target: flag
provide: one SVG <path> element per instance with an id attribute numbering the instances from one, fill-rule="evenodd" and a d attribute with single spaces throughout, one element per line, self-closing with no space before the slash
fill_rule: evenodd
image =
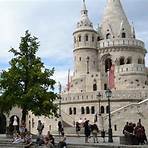
<path id="1" fill-rule="evenodd" d="M 71 90 L 70 89 L 70 69 L 69 68 L 68 73 L 67 86 L 67 91 Z"/>
<path id="2" fill-rule="evenodd" d="M 111 89 L 115 88 L 115 74 L 114 76 L 115 69 L 115 65 L 113 63 L 109 71 L 108 78 L 108 83 L 109 89 Z"/>

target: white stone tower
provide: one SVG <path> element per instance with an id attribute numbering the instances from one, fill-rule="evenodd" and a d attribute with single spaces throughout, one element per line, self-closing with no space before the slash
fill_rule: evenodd
<path id="1" fill-rule="evenodd" d="M 115 65 L 115 89 L 120 90 L 140 89 L 144 89 L 147 88 L 147 76 L 145 64 L 145 58 L 146 50 L 142 41 L 136 39 L 135 31 L 133 25 L 130 25 L 125 14 L 121 5 L 121 4 L 120 0 L 108 0 L 104 15 L 99 30 L 100 34 L 100 38 L 101 40 L 99 42 L 98 49 L 101 59 L 101 64 L 100 62 L 102 81 L 102 86 L 105 85 L 105 79 L 106 81 L 105 73 L 109 67 L 113 64 Z"/>
<path id="2" fill-rule="evenodd" d="M 85 92 L 92 91 L 92 86 L 93 82 L 95 84 L 99 83 L 97 79 L 92 79 L 91 77 L 92 73 L 94 75 L 98 75 L 99 70 L 98 63 L 98 58 L 97 41 L 96 43 L 97 37 L 97 32 L 93 29 L 93 25 L 89 19 L 88 16 L 88 12 L 86 8 L 85 1 L 83 1 L 83 7 L 81 11 L 81 16 L 76 28 L 75 32 L 73 33 L 74 39 L 74 74 L 70 90 L 72 92 Z"/>

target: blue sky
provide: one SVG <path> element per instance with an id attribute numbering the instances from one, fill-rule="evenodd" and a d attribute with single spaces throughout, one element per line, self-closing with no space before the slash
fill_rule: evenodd
<path id="1" fill-rule="evenodd" d="M 38 37 L 40 42 L 40 46 L 38 54 L 41 57 L 47 68 L 55 67 L 55 79 L 61 82 L 63 86 L 67 82 L 67 77 L 68 69 L 73 69 L 73 38 L 72 34 L 75 30 L 76 24 L 80 17 L 80 12 L 82 5 L 82 0 L 0 0 L 0 32 L 1 36 L 0 43 L 0 70 L 8 68 L 8 63 L 11 59 L 12 55 L 8 52 L 11 47 L 17 48 L 20 41 L 20 37 L 24 35 L 25 30 L 30 30 L 31 34 Z M 148 48 L 148 0 L 121 0 L 125 11 L 128 18 L 130 22 L 134 22 L 137 38 L 143 40 L 146 45 L 147 50 Z M 89 12 L 89 18 L 93 23 L 95 29 L 97 26 L 101 21 L 101 20 L 106 2 L 106 0 L 86 0 L 86 4 Z M 148 56 L 146 56 L 146 63 L 148 66 Z"/>

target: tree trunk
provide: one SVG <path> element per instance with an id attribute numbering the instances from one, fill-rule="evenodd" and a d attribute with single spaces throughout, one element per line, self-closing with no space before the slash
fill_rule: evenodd
<path id="1" fill-rule="evenodd" d="M 22 122 L 23 120 L 26 124 L 26 119 L 27 111 L 24 107 L 22 110 Z"/>

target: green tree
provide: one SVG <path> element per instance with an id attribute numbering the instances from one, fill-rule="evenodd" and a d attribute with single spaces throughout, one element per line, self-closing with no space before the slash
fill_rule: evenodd
<path id="1" fill-rule="evenodd" d="M 39 46 L 39 42 L 38 42 L 36 37 L 32 36 L 27 30 L 24 37 L 21 37 L 21 40 L 18 51 L 13 48 L 9 50 L 14 54 L 14 56 L 9 63 L 10 63 L 10 67 L 7 71 L 3 71 L 1 75 L 0 88 L 2 90 L 0 98 L 0 100 L 2 112 L 8 112 L 10 111 L 12 107 L 17 106 L 21 108 L 22 110 L 22 120 L 26 121 L 26 116 L 28 112 L 28 111 L 32 111 L 32 113 L 39 116 L 43 115 L 48 116 L 57 114 L 57 106 L 54 102 L 57 97 L 57 95 L 53 92 L 55 81 L 52 77 L 54 73 L 54 68 L 50 69 L 46 69 L 43 62 L 42 63 L 41 58 L 36 56 Z"/>

